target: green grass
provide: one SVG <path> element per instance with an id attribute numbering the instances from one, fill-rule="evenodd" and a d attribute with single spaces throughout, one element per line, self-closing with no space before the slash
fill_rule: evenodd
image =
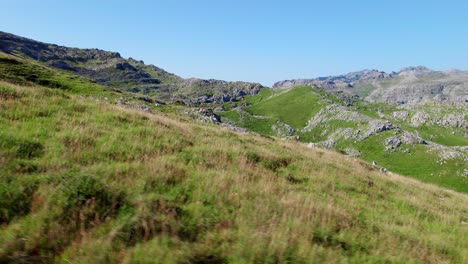
<path id="1" fill-rule="evenodd" d="M 279 94 L 268 99 L 259 101 L 259 102 L 245 109 L 250 113 L 256 115 L 276 118 L 288 124 L 297 129 L 304 127 L 309 119 L 323 107 L 320 103 L 321 96 L 316 90 L 309 86 L 303 86 L 299 87 L 296 87 L 284 93 Z"/>
<path id="2" fill-rule="evenodd" d="M 106 92 L 104 87 L 95 83 L 90 80 L 68 72 L 56 69 L 46 67 L 38 62 L 0 53 L 0 80 L 7 80 L 19 84 L 33 84 L 69 91 L 78 94 L 100 96 L 110 94 Z"/>
<path id="3" fill-rule="evenodd" d="M 436 125 L 423 125 L 416 128 L 408 128 L 409 132 L 413 130 L 418 132 L 420 136 L 426 139 L 430 139 L 433 142 L 447 146 L 468 146 L 468 138 L 465 137 L 464 134 L 465 133 L 464 128 L 450 129 L 449 128 Z M 453 135 L 451 131 L 454 131 Z"/>
<path id="4" fill-rule="evenodd" d="M 394 131 L 387 131 L 376 135 L 355 143 L 345 142 L 338 146 L 342 148 L 349 147 L 353 147 L 359 150 L 362 154 L 361 158 L 369 161 L 374 160 L 378 161 L 379 165 L 385 167 L 391 171 L 418 179 L 425 182 L 436 184 L 440 186 L 468 194 L 468 179 L 454 173 L 464 166 L 465 163 L 461 157 L 444 161 L 439 157 L 437 152 L 433 151 L 429 151 L 427 147 L 423 145 L 402 145 L 394 151 L 384 151 L 385 147 L 383 143 L 386 138 L 394 135 Z M 410 149 L 409 153 L 402 152 L 406 149 Z"/>
<path id="5" fill-rule="evenodd" d="M 67 91 L 34 86 L 23 87 L 0 82 L 0 263 L 45 263 L 57 262 L 72 263 L 423 263 L 466 263 L 468 256 L 466 245 L 468 213 L 467 196 L 395 175 L 381 175 L 364 162 L 350 159 L 331 151 L 304 148 L 303 144 L 250 135 L 239 134 L 214 126 L 182 121 L 176 116 L 144 113 L 82 98 Z"/>
<path id="6" fill-rule="evenodd" d="M 303 133 L 299 131 L 305 126 L 307 121 L 321 109 L 330 103 L 343 104 L 336 96 L 308 86 L 300 86 L 289 90 L 285 89 L 262 90 L 258 95 L 244 98 L 250 107 L 240 107 L 246 111 L 229 110 L 221 113 L 222 116 L 240 126 L 264 135 L 275 135 L 271 128 L 278 120 L 293 126 L 303 142 L 318 142 L 326 140 L 339 129 L 351 128 L 363 131 L 367 130 L 367 122 L 354 122 L 331 119 L 320 123 L 310 131 Z M 462 192 L 468 192 L 468 183 L 463 175 L 463 156 L 440 163 L 439 153 L 432 151 L 426 146 L 400 146 L 395 153 L 386 152 L 384 144 L 386 138 L 390 137 L 394 131 L 383 133 L 379 133 L 363 141 L 352 139 L 336 138 L 336 150 L 343 151 L 348 148 L 354 148 L 362 153 L 361 158 L 368 161 L 377 160 L 384 166 L 395 172 L 424 181 Z M 408 123 L 410 121 L 391 120 L 394 125 L 430 141 L 447 146 L 466 146 L 468 142 L 464 135 L 464 128 L 449 128 L 436 125 L 425 125 L 415 128 Z M 357 100 L 347 109 L 377 119 L 382 119 L 381 115 L 392 116 L 392 113 L 399 110 L 396 106 L 382 103 L 373 103 Z M 447 108 L 437 108 L 421 105 L 421 109 L 435 116 L 444 115 L 450 113 L 462 113 L 461 109 Z M 411 150 L 409 154 L 402 151 L 407 149 Z M 417 110 L 407 110 L 412 113 Z"/>
<path id="7" fill-rule="evenodd" d="M 253 116 L 246 112 L 234 110 L 229 111 L 221 112 L 221 116 L 228 119 L 228 120 L 233 121 L 236 125 L 247 129 L 251 131 L 265 135 L 275 135 L 274 131 L 272 130 L 272 126 L 277 123 L 277 119 L 268 117 L 260 117 L 258 118 Z"/>

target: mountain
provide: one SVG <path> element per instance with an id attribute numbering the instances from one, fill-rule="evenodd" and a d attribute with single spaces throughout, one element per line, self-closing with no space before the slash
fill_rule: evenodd
<path id="1" fill-rule="evenodd" d="M 437 103 L 465 105 L 468 101 L 468 71 L 450 70 L 445 72 L 432 70 L 422 66 L 414 67 L 403 68 L 398 72 L 387 73 L 376 70 L 365 70 L 337 76 L 322 77 L 314 79 L 309 79 L 287 80 L 278 82 L 274 84 L 274 88 L 283 88 L 301 85 L 311 85 L 325 90 L 331 92 L 343 92 L 352 95 L 357 95 L 366 101 L 393 104 L 415 104 L 431 102 Z"/>
<path id="2" fill-rule="evenodd" d="M 467 263 L 468 253 L 466 246 L 468 190 L 466 173 L 467 151 L 466 106 L 455 104 L 399 104 L 373 103 L 346 92 L 332 92 L 309 85 L 270 89 L 247 83 L 232 83 L 213 80 L 183 79 L 150 65 L 109 52 L 66 48 L 24 39 L 3 33 L 0 42 L 0 144 L 0 263 L 342 263 Z M 360 80 L 381 74 L 374 71 L 353 73 L 332 81 Z M 424 68 L 407 69 L 408 75 L 431 76 Z M 465 73 L 453 70 L 449 74 L 460 75 Z M 157 85 L 156 91 L 144 90 Z"/>
<path id="3" fill-rule="evenodd" d="M 19 69 L 29 72 L 28 63 L 42 68 L 34 72 L 46 87 L 32 80 L 21 86 L 0 80 L 0 241 L 0 263 L 206 263 L 419 263 L 467 263 L 467 199 L 465 195 L 409 179 L 393 173 L 381 173 L 369 163 L 320 148 L 309 148 L 302 143 L 237 132 L 189 120 L 178 111 L 167 111 L 169 106 L 154 108 L 151 113 L 136 110 L 112 102 L 127 94 L 111 90 L 80 77 L 27 60 L 3 54 L 2 61 L 8 60 Z M 5 74 L 12 81 L 13 76 Z"/>
<path id="4" fill-rule="evenodd" d="M 244 96 L 256 94 L 263 86 L 257 83 L 239 82 L 229 82 L 218 80 L 185 79 L 152 65 L 147 65 L 143 62 L 132 58 L 126 59 L 122 58 L 119 53 L 93 49 L 86 49 L 72 48 L 44 43 L 0 31 L 0 52 L 32 59 L 41 62 L 46 65 L 68 71 L 93 80 L 97 83 L 105 86 L 115 88 L 119 90 L 142 94 L 151 99 L 159 102 L 172 103 L 177 103 L 194 106 L 215 102 L 220 103 L 238 100 Z"/>

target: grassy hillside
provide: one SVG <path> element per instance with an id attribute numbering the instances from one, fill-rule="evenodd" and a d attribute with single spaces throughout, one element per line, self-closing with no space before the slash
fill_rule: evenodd
<path id="1" fill-rule="evenodd" d="M 259 136 L 240 134 L 213 126 L 191 123 L 172 115 L 152 114 L 127 109 L 73 95 L 68 91 L 36 86 L 19 86 L 0 82 L 0 262 L 124 263 L 437 263 L 466 263 L 468 259 L 466 240 L 468 233 L 468 200 L 466 196 L 395 175 L 378 173 L 367 164 L 330 151 L 306 148 L 300 143 L 281 141 Z"/>
<path id="2" fill-rule="evenodd" d="M 79 76 L 69 72 L 56 69 L 52 69 L 45 66 L 41 63 L 6 54 L 0 52 L 0 80 L 6 80 L 15 83 L 25 85 L 35 84 L 38 85 L 65 90 L 83 95 L 92 95 L 99 96 L 105 91 L 104 87 L 95 83 L 88 79 Z"/>
<path id="3" fill-rule="evenodd" d="M 273 117 L 291 125 L 295 128 L 299 128 L 304 127 L 311 116 L 312 116 L 320 110 L 322 106 L 319 102 L 321 98 L 319 93 L 309 86 L 304 86 L 293 89 L 272 97 L 269 100 L 265 100 L 246 108 L 247 111 L 254 115 Z"/>
<path id="4" fill-rule="evenodd" d="M 451 150 L 443 146 L 467 146 L 466 127 L 452 127 L 428 122 L 423 125 L 416 127 L 412 125 L 411 118 L 419 111 L 427 112 L 431 117 L 437 116 L 442 117 L 448 114 L 456 114 L 463 115 L 463 109 L 452 107 L 432 107 L 428 105 L 422 105 L 413 109 L 400 109 L 396 106 L 382 103 L 370 103 L 341 94 L 330 94 L 318 89 L 306 85 L 285 89 L 265 89 L 255 96 L 248 97 L 236 104 L 237 108 L 224 108 L 228 110 L 220 113 L 224 118 L 239 126 L 261 134 L 282 137 L 289 136 L 284 133 L 278 133 L 278 126 L 291 125 L 295 130 L 288 135 L 299 135 L 301 141 L 309 143 L 333 142 L 326 146 L 345 153 L 356 155 L 370 162 L 374 160 L 391 171 L 468 194 L 468 179 L 466 175 L 466 160 L 468 153 L 464 150 Z M 388 140 L 393 137 L 400 138 L 407 132 L 432 142 L 431 146 L 427 145 L 403 142 L 396 147 L 388 148 Z M 387 131 L 380 130 L 367 137 L 361 136 L 369 130 L 372 122 L 380 120 L 389 120 L 397 128 Z M 393 112 L 404 111 L 408 114 L 405 120 L 393 117 Z M 309 120 L 317 123 L 309 129 L 307 125 Z M 438 148 L 435 144 L 443 145 Z"/>

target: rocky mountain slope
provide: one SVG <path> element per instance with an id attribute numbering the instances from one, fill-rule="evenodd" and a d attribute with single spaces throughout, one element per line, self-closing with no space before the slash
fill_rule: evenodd
<path id="1" fill-rule="evenodd" d="M 308 86 L 261 90 L 252 93 L 236 87 L 250 84 L 195 79 L 183 80 L 162 71 L 151 76 L 130 78 L 133 88 L 142 89 L 148 85 L 164 85 L 176 88 L 156 94 L 127 91 L 124 76 L 154 71 L 153 67 L 131 59 L 122 62 L 131 65 L 104 67 L 111 73 L 76 73 L 89 70 L 84 62 L 66 63 L 74 69 L 65 70 L 15 50 L 0 54 L 0 263 L 343 263 L 467 263 L 468 253 L 466 245 L 468 216 L 466 179 L 466 108 L 455 105 L 396 105 L 367 102 L 346 93 L 330 93 Z M 178 99 L 225 102 L 190 108 L 185 105 L 155 103 L 152 98 L 163 95 L 174 96 Z M 400 176 L 394 171 L 458 191 L 453 191 Z M 146 78 L 160 83 L 135 83 Z M 390 169 L 387 173 L 378 172 L 382 165 Z M 222 122 L 231 129 L 209 124 Z M 121 60 L 113 54 L 109 57 L 103 60 Z M 378 160 L 377 167 L 365 161 Z M 192 116 L 204 122 L 194 122 Z"/>
<path id="2" fill-rule="evenodd" d="M 0 221 L 0 263 L 311 263 L 466 263 L 468 253 L 466 248 L 468 199 L 465 195 L 416 181 L 391 173 L 383 174 L 366 162 L 349 158 L 339 153 L 317 148 L 310 149 L 303 144 L 236 132 L 188 120 L 177 112 L 164 112 L 158 107 L 151 113 L 133 110 L 113 102 L 124 94 L 90 85 L 85 79 L 70 79 L 58 70 L 47 73 L 47 80 L 56 80 L 50 88 L 30 82 L 19 86 L 0 80 Z M 97 93 L 89 97 L 94 88 Z"/>
<path id="3" fill-rule="evenodd" d="M 344 75 L 324 77 L 313 79 L 286 80 L 275 83 L 274 88 L 282 88 L 292 87 L 300 85 L 311 85 L 325 90 L 331 92 L 343 92 L 352 95 L 356 95 L 369 102 L 378 102 L 394 104 L 418 104 L 427 102 L 466 105 L 468 102 L 468 72 L 456 70 L 443 71 L 434 71 L 420 65 L 419 67 L 411 67 L 402 69 L 398 72 L 387 73 L 375 70 L 365 70 Z"/>
<path id="4" fill-rule="evenodd" d="M 294 138 L 307 144 L 312 148 L 317 147 L 334 149 L 351 156 L 362 158 L 370 162 L 374 160 L 389 170 L 464 192 L 468 192 L 468 123 L 467 108 L 462 105 L 405 104 L 399 105 L 380 103 L 372 103 L 344 93 L 331 93 L 306 85 L 288 88 L 264 89 L 258 94 L 236 104 L 225 105 L 220 113 L 224 122 L 263 134 L 284 138 Z"/>
<path id="5" fill-rule="evenodd" d="M 463 192 L 468 192 L 467 148 L 468 125 L 465 82 L 467 73 L 459 71 L 438 72 L 422 67 L 406 68 L 397 73 L 386 73 L 373 70 L 365 70 L 344 75 L 305 80 L 287 81 L 275 84 L 276 89 L 267 89 L 258 84 L 214 80 L 184 79 L 154 66 L 132 59 L 124 59 L 117 53 L 91 49 L 86 50 L 47 44 L 19 37 L 6 33 L 0 33 L 0 49 L 8 54 L 0 56 L 0 78 L 24 85 L 39 85 L 67 90 L 89 96 L 94 100 L 111 102 L 129 108 L 151 111 L 177 111 L 193 119 L 223 125 L 239 131 L 249 131 L 282 138 L 294 137 L 312 147 L 332 148 L 341 152 L 370 161 L 375 160 L 390 170 Z M 109 91 L 118 91 L 120 95 L 114 98 L 109 95 Z M 299 83 L 306 86 L 296 87 Z M 401 160 L 403 154 L 407 159 Z"/>
<path id="6" fill-rule="evenodd" d="M 86 49 L 72 48 L 44 43 L 0 31 L 0 52 L 32 59 L 44 63 L 49 66 L 71 72 L 91 79 L 102 85 L 125 91 L 143 94 L 152 100 L 168 103 L 178 103 L 193 106 L 214 102 L 219 103 L 238 100 L 246 95 L 255 95 L 263 86 L 257 83 L 237 82 L 229 82 L 218 80 L 185 79 L 152 65 L 147 65 L 143 62 L 132 58 L 126 59 L 122 58 L 119 53 L 93 49 Z"/>

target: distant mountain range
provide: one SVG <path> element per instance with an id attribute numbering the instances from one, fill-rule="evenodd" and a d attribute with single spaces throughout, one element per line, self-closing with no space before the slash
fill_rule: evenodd
<path id="1" fill-rule="evenodd" d="M 368 69 L 343 75 L 323 77 L 312 79 L 306 79 L 288 80 L 276 82 L 273 87 L 277 88 L 292 87 L 300 85 L 309 85 L 324 89 L 331 92 L 344 92 L 353 95 L 357 95 L 366 100 L 372 102 L 379 102 L 395 104 L 410 104 L 426 102 L 452 103 L 461 104 L 468 102 L 468 72 L 459 70 L 439 71 L 434 71 L 423 66 L 403 68 L 398 72 L 387 73 L 382 71 Z"/>
<path id="2" fill-rule="evenodd" d="M 50 66 L 75 73 L 90 78 L 100 84 L 122 90 L 156 97 L 160 101 L 167 103 L 178 103 L 191 106 L 214 103 L 221 103 L 240 100 L 244 96 L 257 94 L 263 86 L 259 83 L 241 82 L 230 82 L 219 80 L 206 80 L 194 78 L 184 79 L 157 66 L 145 64 L 142 60 L 136 60 L 132 58 L 124 59 L 119 53 L 93 49 L 85 49 L 73 48 L 44 43 L 0 31 L 0 51 L 9 54 L 20 55 L 45 63 Z M 411 104 L 432 101 L 440 103 L 448 103 L 463 104 L 468 102 L 468 72 L 459 70 L 435 71 L 422 66 L 405 68 L 397 72 L 388 73 L 381 71 L 368 69 L 342 75 L 305 79 L 287 80 L 276 82 L 272 88 L 279 88 L 292 87 L 300 85 L 309 85 L 324 89 L 329 92 L 343 92 L 371 102 L 381 102 L 395 104 Z"/>

